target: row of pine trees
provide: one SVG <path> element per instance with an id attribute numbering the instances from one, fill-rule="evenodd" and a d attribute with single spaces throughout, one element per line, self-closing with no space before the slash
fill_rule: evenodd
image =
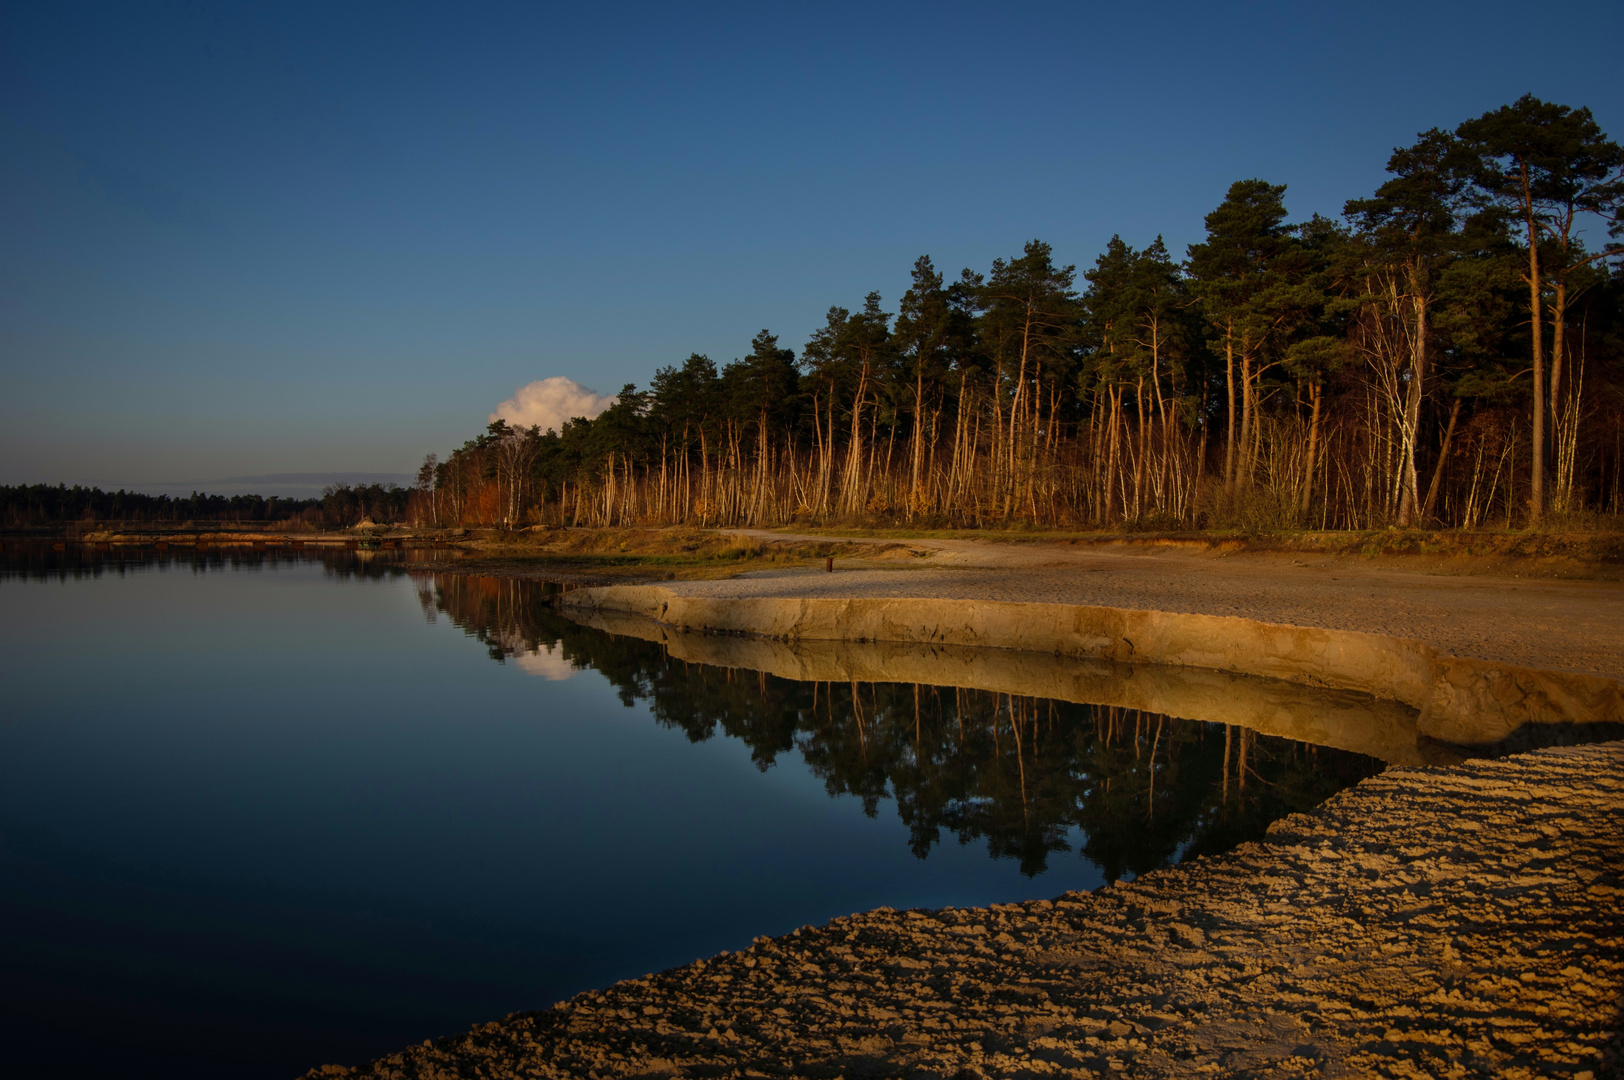
<path id="1" fill-rule="evenodd" d="M 1588 112 L 1527 97 L 1447 130 L 1431 129 L 1391 156 L 1386 183 L 1333 218 L 1289 222 L 1282 185 L 1243 179 L 1205 219 L 1205 237 L 1177 258 L 1158 237 L 1139 249 L 1116 237 L 1081 278 L 1042 242 L 951 280 L 921 256 L 894 311 L 873 291 L 854 310 L 835 306 L 798 354 L 764 329 L 745 356 L 720 367 L 701 354 L 658 370 L 647 390 L 628 385 L 608 411 L 549 433 L 493 423 L 484 434 L 422 469 L 410 512 L 423 524 L 752 525 L 877 522 L 977 526 L 1019 523 L 1096 528 L 1372 528 L 1392 526 L 1516 527 L 1583 523 L 1624 511 L 1624 258 L 1624 155 Z"/>

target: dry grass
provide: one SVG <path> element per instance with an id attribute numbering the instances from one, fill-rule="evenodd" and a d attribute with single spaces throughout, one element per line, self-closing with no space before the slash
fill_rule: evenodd
<path id="1" fill-rule="evenodd" d="M 1015 527 L 979 529 L 858 529 L 806 528 L 781 531 L 822 536 L 848 536 L 879 541 L 934 540 L 971 540 L 988 543 L 1182 547 L 1219 553 L 1264 552 L 1350 556 L 1393 561 L 1394 566 L 1449 563 L 1490 569 L 1524 565 L 1577 572 L 1624 568 L 1624 531 L 1602 528 L 1535 531 L 1390 529 L 1359 531 L 1285 531 L 1254 533 L 1221 530 L 1150 533 L 1123 533 Z"/>
<path id="2" fill-rule="evenodd" d="M 757 570 L 820 566 L 827 559 L 905 562 L 927 553 L 907 541 L 966 540 L 996 544 L 1183 548 L 1215 556 L 1246 554 L 1320 555 L 1396 569 L 1456 575 L 1500 574 L 1553 578 L 1617 579 L 1624 571 L 1624 532 L 1552 531 L 1548 532 L 1387 530 L 1354 532 L 1219 532 L 1115 533 L 1025 529 L 942 530 L 864 529 L 785 529 L 785 538 L 774 540 L 709 529 L 670 527 L 666 528 L 582 528 L 475 534 L 453 541 L 469 555 L 456 564 L 465 572 L 548 577 L 585 582 L 722 579 Z"/>
<path id="3" fill-rule="evenodd" d="M 828 558 L 893 558 L 909 554 L 906 545 L 891 543 L 855 543 L 832 539 L 825 541 L 770 541 L 704 529 L 676 527 L 672 528 L 585 528 L 553 530 L 476 540 L 466 545 L 473 553 L 456 567 L 467 572 L 539 575 L 592 579 L 632 579 L 697 580 L 729 578 L 751 570 L 819 566 Z"/>

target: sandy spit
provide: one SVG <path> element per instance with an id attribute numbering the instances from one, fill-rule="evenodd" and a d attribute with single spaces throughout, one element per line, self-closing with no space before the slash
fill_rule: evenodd
<path id="1" fill-rule="evenodd" d="M 326 1065 L 309 1077 L 620 1077 L 1477 1076 L 1609 1076 L 1621 1071 L 1620 1002 L 1624 987 L 1624 743 L 1608 743 L 1440 768 L 1394 768 L 1270 829 L 1268 840 L 1097 891 L 993 908 L 866 912 L 611 988 L 398 1053 L 356 1070 Z"/>
<path id="2" fill-rule="evenodd" d="M 1059 603 L 1237 617 L 1268 623 L 1374 633 L 1422 641 L 1444 654 L 1535 668 L 1586 672 L 1624 679 L 1624 582 L 1609 580 L 1560 580 L 1502 569 L 1489 573 L 1449 573 L 1440 567 L 1405 569 L 1402 560 L 1372 560 L 1354 556 L 1251 552 L 1223 553 L 1168 546 L 1136 547 L 1039 542 L 1002 544 L 973 539 L 924 539 L 906 541 L 917 557 L 882 560 L 835 558 L 835 574 L 797 570 L 749 573 L 725 581 L 666 582 L 675 591 L 706 596 L 907 597 Z M 797 540 L 795 536 L 751 530 L 733 530 L 763 542 Z"/>

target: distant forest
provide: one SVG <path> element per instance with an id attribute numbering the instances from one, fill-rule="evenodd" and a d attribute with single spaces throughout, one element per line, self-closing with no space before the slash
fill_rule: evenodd
<path id="1" fill-rule="evenodd" d="M 495 424 L 445 457 L 424 462 L 409 513 L 427 525 L 899 522 L 963 526 L 1015 523 L 1103 528 L 1489 526 L 1598 524 L 1624 509 L 1624 245 L 1585 246 L 1580 231 L 1624 235 L 1624 155 L 1584 110 L 1526 97 L 1448 130 L 1432 129 L 1391 155 L 1386 183 L 1333 218 L 1288 223 L 1283 185 L 1242 179 L 1205 219 L 1206 235 L 1178 260 L 1157 237 L 1138 249 L 1117 237 L 1081 277 L 1036 239 L 1015 256 L 949 280 L 924 256 L 894 311 L 873 291 L 854 309 L 835 306 L 797 355 L 764 329 L 745 356 L 721 367 L 702 354 L 657 371 L 646 391 L 628 384 L 608 412 L 547 433 Z"/>
<path id="2" fill-rule="evenodd" d="M 285 523 L 291 520 L 314 525 L 350 526 L 368 518 L 381 523 L 406 520 L 411 492 L 396 485 L 335 485 L 327 487 L 320 499 L 293 499 L 252 495 L 223 496 L 194 493 L 187 497 L 156 496 L 120 490 L 111 493 L 95 487 L 35 485 L 0 486 L 0 526 L 15 528 L 69 522 L 130 522 L 134 523 L 235 522 Z"/>

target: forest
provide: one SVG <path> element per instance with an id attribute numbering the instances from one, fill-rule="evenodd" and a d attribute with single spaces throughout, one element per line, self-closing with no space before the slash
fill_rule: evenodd
<path id="1" fill-rule="evenodd" d="M 299 523 L 312 526 L 351 526 L 363 520 L 396 521 L 405 519 L 411 492 L 394 484 L 328 485 L 320 498 L 304 499 L 242 495 L 226 496 L 197 493 L 176 497 L 120 490 L 109 492 L 98 487 L 36 484 L 0 486 L 0 527 L 14 529 L 72 523 L 122 522 L 152 524 L 227 522 Z"/>
<path id="2" fill-rule="evenodd" d="M 608 411 L 545 432 L 496 422 L 459 448 L 424 461 L 406 515 L 429 526 L 903 524 L 919 527 L 1039 526 L 1093 529 L 1612 528 L 1624 504 L 1624 155 L 1588 111 L 1527 97 L 1447 129 L 1433 128 L 1391 154 L 1385 182 L 1336 216 L 1289 221 L 1283 184 L 1240 179 L 1205 218 L 1205 235 L 1179 258 L 1158 238 L 1114 239 L 1081 275 L 1042 241 L 952 279 L 922 255 L 894 306 L 873 291 L 851 308 L 835 306 L 797 354 L 764 329 L 743 356 L 720 366 L 701 354 L 656 370 L 646 390 L 628 384 Z"/>

